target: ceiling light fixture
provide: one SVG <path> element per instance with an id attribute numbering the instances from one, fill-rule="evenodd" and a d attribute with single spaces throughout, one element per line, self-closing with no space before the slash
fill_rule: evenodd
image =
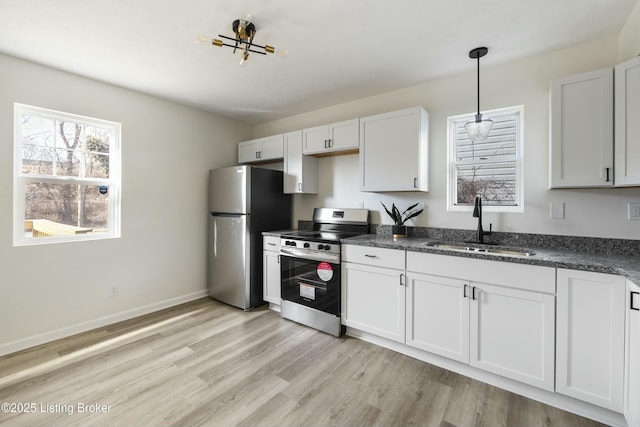
<path id="1" fill-rule="evenodd" d="M 475 116 L 475 120 L 467 122 L 464 127 L 473 143 L 480 143 L 486 140 L 493 125 L 493 121 L 489 119 L 484 119 L 480 111 L 480 58 L 484 56 L 488 53 L 488 48 L 484 47 L 479 47 L 469 51 L 469 57 L 473 59 L 477 59 L 477 113 Z"/>
<path id="2" fill-rule="evenodd" d="M 250 15 L 232 22 L 232 29 L 236 37 L 231 37 L 220 34 L 217 37 L 234 42 L 233 44 L 227 43 L 220 39 L 211 39 L 204 36 L 199 36 L 198 41 L 202 43 L 209 44 L 220 47 L 225 46 L 233 48 L 234 55 L 238 49 L 241 54 L 241 58 L 240 65 L 244 64 L 249 59 L 249 52 L 255 53 L 263 55 L 276 53 L 279 56 L 285 56 L 288 52 L 282 49 L 277 49 L 269 45 L 259 45 L 252 42 L 256 33 L 256 27 L 251 21 Z"/>

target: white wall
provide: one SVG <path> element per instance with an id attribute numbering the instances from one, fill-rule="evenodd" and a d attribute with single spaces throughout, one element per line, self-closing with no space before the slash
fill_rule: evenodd
<path id="1" fill-rule="evenodd" d="M 524 104 L 524 182 L 525 213 L 486 213 L 483 218 L 485 230 L 492 221 L 495 230 L 502 231 L 640 239 L 640 221 L 626 220 L 628 201 L 640 201 L 640 188 L 610 189 L 548 190 L 548 147 L 549 121 L 548 92 L 550 79 L 599 68 L 612 66 L 617 63 L 617 39 L 613 38 L 532 57 L 514 62 L 492 66 L 482 64 L 481 108 L 486 110 Z M 318 195 L 296 195 L 294 201 L 294 218 L 310 220 L 313 207 L 320 206 L 345 207 L 364 207 L 372 210 L 373 223 L 391 224 L 379 201 L 388 202 L 394 201 L 403 208 L 416 201 L 425 202 L 427 210 L 413 221 L 414 225 L 450 228 L 474 229 L 477 223 L 470 212 L 446 212 L 447 140 L 447 117 L 475 111 L 475 71 L 454 76 L 316 111 L 258 125 L 254 129 L 254 136 L 258 137 L 422 104 L 430 114 L 430 193 L 362 193 L 358 187 L 358 154 L 320 159 L 320 191 Z M 551 201 L 566 203 L 566 220 L 549 219 Z"/>
<path id="2" fill-rule="evenodd" d="M 86 329 L 206 295 L 206 198 L 208 169 L 236 164 L 236 142 L 252 137 L 250 126 L 135 92 L 90 80 L 5 56 L 0 56 L 0 225 L 0 355 Z M 23 247 L 12 247 L 13 102 L 27 104 L 119 122 L 122 126 L 122 235 L 120 239 Z M 110 298 L 110 287 L 119 284 L 119 296 Z"/>
<path id="3" fill-rule="evenodd" d="M 624 26 L 619 35 L 618 41 L 619 57 L 619 61 L 622 62 L 640 55 L 640 1 L 638 1 L 634 9 L 628 18 Z"/>

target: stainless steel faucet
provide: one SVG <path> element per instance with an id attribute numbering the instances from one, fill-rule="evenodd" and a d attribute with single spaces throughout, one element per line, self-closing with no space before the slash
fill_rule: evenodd
<path id="1" fill-rule="evenodd" d="M 484 243 L 484 235 L 492 235 L 492 225 L 490 222 L 490 229 L 488 232 L 483 230 L 482 223 L 482 204 L 481 195 L 476 195 L 474 202 L 474 206 L 473 217 L 478 218 L 478 223 L 476 235 L 476 243 Z"/>

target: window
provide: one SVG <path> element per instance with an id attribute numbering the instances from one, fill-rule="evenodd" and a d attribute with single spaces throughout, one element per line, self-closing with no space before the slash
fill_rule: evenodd
<path id="1" fill-rule="evenodd" d="M 18 104 L 14 104 L 14 246 L 43 243 L 120 237 L 120 124 L 116 123 Z"/>
<path id="2" fill-rule="evenodd" d="M 474 119 L 474 113 L 450 117 L 448 119 L 449 136 L 448 141 L 449 158 L 448 165 L 448 210 L 457 211 L 469 210 L 473 207 L 475 196 L 481 195 L 484 210 L 498 212 L 523 212 L 522 153 L 523 129 L 523 106 L 519 106 L 483 112 L 483 115 L 493 120 L 494 124 L 486 141 L 482 143 L 472 143 L 464 128 L 465 123 Z"/>

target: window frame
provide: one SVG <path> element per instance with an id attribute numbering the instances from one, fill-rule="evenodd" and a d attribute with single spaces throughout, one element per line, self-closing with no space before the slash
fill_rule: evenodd
<path id="1" fill-rule="evenodd" d="M 516 205 L 489 205 L 483 199 L 483 212 L 501 212 L 524 213 L 524 207 L 524 154 L 524 106 L 520 105 L 484 111 L 483 116 L 489 118 L 493 116 L 511 114 L 517 116 L 517 122 L 515 152 L 515 173 L 516 177 L 515 190 Z M 474 204 L 457 204 L 457 179 L 456 166 L 460 164 L 473 165 L 473 162 L 464 161 L 459 163 L 456 158 L 457 141 L 456 124 L 462 122 L 466 122 L 474 119 L 477 112 L 447 117 L 447 140 L 447 211 L 462 212 L 472 212 Z M 499 163 L 504 165 L 505 161 L 485 162 L 474 163 L 476 164 Z"/>
<path id="2" fill-rule="evenodd" d="M 110 239 L 121 237 L 121 123 L 115 122 L 18 103 L 14 103 L 14 165 L 13 178 L 14 182 L 13 197 L 13 246 L 26 246 L 55 243 Z M 22 173 L 22 126 L 21 119 L 22 115 L 28 115 L 49 120 L 61 120 L 87 127 L 96 127 L 110 130 L 113 140 L 109 142 L 109 177 L 105 178 L 70 176 L 58 176 L 31 174 Z M 25 236 L 26 187 L 31 182 L 60 184 L 97 185 L 107 185 L 109 189 L 108 212 L 108 232 L 59 236 L 29 237 Z"/>

